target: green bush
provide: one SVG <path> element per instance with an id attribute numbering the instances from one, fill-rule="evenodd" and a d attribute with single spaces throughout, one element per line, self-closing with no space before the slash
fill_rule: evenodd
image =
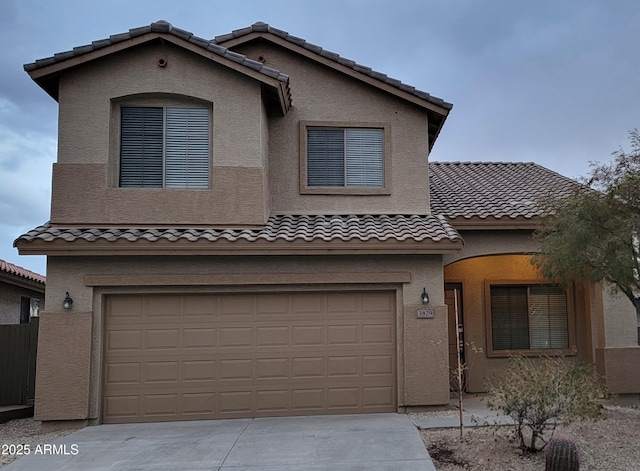
<path id="1" fill-rule="evenodd" d="M 500 411 L 514 420 L 514 430 L 521 449 L 527 452 L 537 452 L 543 449 L 551 437 L 558 423 L 599 417 L 601 407 L 601 400 L 606 396 L 606 386 L 592 365 L 559 356 L 545 355 L 534 359 L 520 355 L 514 355 L 499 376 L 487 382 L 487 390 L 491 394 L 487 404 L 490 409 Z"/>

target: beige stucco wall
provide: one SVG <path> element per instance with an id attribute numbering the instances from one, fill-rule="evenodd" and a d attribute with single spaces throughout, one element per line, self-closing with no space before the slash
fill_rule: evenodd
<path id="1" fill-rule="evenodd" d="M 268 138 L 265 134 L 266 112 L 262 103 L 260 83 L 240 73 L 169 44 L 152 43 L 96 60 L 86 67 L 77 67 L 66 71 L 60 76 L 58 162 L 54 169 L 52 204 L 52 223 L 149 224 L 263 224 L 268 214 L 269 200 L 264 157 L 268 152 Z M 194 101 L 210 108 L 212 115 L 211 157 L 212 169 L 210 190 L 143 190 L 118 188 L 119 134 L 119 105 L 124 104 L 148 105 L 190 103 Z M 156 61 L 161 57 L 167 60 L 167 67 L 158 67 Z"/>
<path id="2" fill-rule="evenodd" d="M 293 106 L 284 118 L 269 120 L 270 143 L 269 162 L 270 186 L 274 212 L 302 214 L 325 213 L 345 214 L 352 213 L 405 213 L 426 214 L 429 210 L 429 197 L 427 183 L 427 167 L 428 151 L 427 118 L 425 110 L 385 93 L 334 70 L 274 45 L 262 43 L 238 46 L 235 50 L 256 60 L 260 55 L 266 59 L 265 64 L 289 75 L 293 101 Z M 390 124 L 391 130 L 391 157 L 392 191 L 390 195 L 361 196 L 333 195 L 302 195 L 299 190 L 299 173 L 300 151 L 299 127 L 301 121 L 345 122 Z"/>
<path id="3" fill-rule="evenodd" d="M 609 287 L 604 289 L 603 298 L 604 310 L 606 314 L 604 320 L 605 338 L 607 347 L 623 347 L 638 346 L 638 327 L 636 311 L 630 300 L 620 292 L 615 292 Z"/>
<path id="4" fill-rule="evenodd" d="M 446 319 L 444 301 L 441 256 L 403 256 L 363 256 L 217 257 L 49 257 L 47 271 L 50 282 L 47 292 L 47 302 L 51 305 L 60 305 L 67 290 L 74 299 L 73 310 L 64 314 L 71 320 L 78 313 L 90 312 L 91 324 L 89 328 L 84 324 L 71 330 L 79 337 L 80 345 L 90 344 L 91 366 L 85 377 L 73 381 L 87 381 L 88 418 L 99 420 L 102 365 L 103 295 L 117 293 L 204 292 L 243 292 L 270 291 L 391 289 L 396 291 L 397 312 L 398 406 L 441 404 L 449 402 L 446 358 L 434 340 L 441 337 L 446 340 Z M 262 274 L 270 275 L 291 274 L 282 285 L 244 285 L 242 280 L 226 285 L 192 285 L 152 286 L 127 285 L 139 275 L 200 275 Z M 38 380 L 38 396 L 43 403 L 40 412 L 40 420 L 60 420 L 58 416 L 48 415 L 51 406 L 47 398 L 50 393 L 58 391 L 60 383 L 50 375 Z M 415 306 L 424 287 L 430 293 L 431 301 L 428 306 L 436 309 L 436 319 L 415 319 Z M 42 347 L 47 353 L 47 367 L 66 357 L 65 348 L 52 337 L 44 337 Z M 89 286 L 85 285 L 86 275 L 117 275 L 124 286 Z M 409 282 L 367 282 L 381 273 L 399 273 L 408 275 Z M 300 284 L 296 280 L 299 274 L 325 275 L 323 284 Z M 406 379 L 405 370 L 411 373 Z"/>
<path id="5" fill-rule="evenodd" d="M 55 311 L 41 313 L 39 329 L 37 367 L 36 371 L 35 420 L 83 420 L 87 418 L 89 409 L 89 401 L 92 325 L 92 313 L 75 310 L 73 312 Z"/>
<path id="6" fill-rule="evenodd" d="M 466 259 L 446 266 L 444 270 L 445 282 L 462 283 L 462 298 L 464 321 L 465 350 L 468 373 L 468 392 L 479 392 L 484 390 L 483 383 L 485 379 L 496 375 L 506 364 L 507 358 L 491 358 L 487 357 L 488 347 L 486 315 L 485 280 L 496 280 L 531 281 L 541 279 L 531 263 L 529 255 L 496 255 Z M 575 314 L 573 319 L 576 347 L 579 357 L 586 360 L 592 360 L 591 329 L 589 325 L 591 316 L 590 307 L 583 297 L 588 296 L 583 290 L 577 288 L 572 291 L 574 295 L 572 300 Z"/>
<path id="7" fill-rule="evenodd" d="M 536 253 L 539 249 L 537 244 L 531 239 L 532 230 L 503 230 L 491 229 L 489 230 L 477 230 L 473 231 L 465 230 L 459 230 L 460 233 L 464 240 L 464 245 L 461 251 L 447 253 L 443 257 L 443 261 L 444 265 L 448 265 L 456 261 L 475 257 L 488 255 L 509 254 Z"/>

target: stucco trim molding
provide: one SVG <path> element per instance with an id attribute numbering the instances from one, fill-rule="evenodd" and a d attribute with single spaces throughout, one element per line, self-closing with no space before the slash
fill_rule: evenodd
<path id="1" fill-rule="evenodd" d="M 386 273 L 312 273 L 242 274 L 170 275 L 85 275 L 85 286 L 103 287 L 116 286 L 183 286 L 240 285 L 286 285 L 309 284 L 354 284 L 407 283 L 411 282 L 411 272 L 390 272 Z"/>

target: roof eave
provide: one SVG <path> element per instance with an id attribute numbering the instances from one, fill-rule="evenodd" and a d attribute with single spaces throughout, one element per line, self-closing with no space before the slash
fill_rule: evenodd
<path id="1" fill-rule="evenodd" d="M 77 240 L 70 242 L 62 240 L 48 241 L 41 240 L 27 241 L 16 240 L 15 245 L 21 255 L 83 256 L 94 255 L 116 255 L 120 256 L 151 255 L 246 255 L 326 255 L 373 254 L 387 255 L 418 254 L 438 254 L 461 250 L 463 246 L 462 238 L 420 241 L 392 240 L 336 240 L 326 241 L 322 240 L 312 241 L 299 240 L 289 241 L 280 239 L 273 241 L 231 241 L 221 240 L 213 242 L 209 241 L 152 241 L 140 240 L 132 242 L 122 240 L 113 242 Z"/>
<path id="2" fill-rule="evenodd" d="M 43 293 L 45 292 L 45 283 L 35 280 L 27 278 L 17 275 L 5 272 L 0 272 L 0 281 L 5 283 L 20 287 Z"/>

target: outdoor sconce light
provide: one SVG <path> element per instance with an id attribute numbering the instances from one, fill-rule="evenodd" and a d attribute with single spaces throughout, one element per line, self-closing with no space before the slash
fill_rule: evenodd
<path id="1" fill-rule="evenodd" d="M 423 304 L 428 304 L 429 302 L 429 296 L 427 292 L 426 293 L 426 288 L 423 288 L 423 291 L 421 295 L 421 299 Z"/>
<path id="2" fill-rule="evenodd" d="M 64 299 L 62 304 L 62 308 L 65 310 L 71 310 L 73 302 L 73 299 L 70 297 L 69 292 L 66 292 L 66 295 Z"/>

